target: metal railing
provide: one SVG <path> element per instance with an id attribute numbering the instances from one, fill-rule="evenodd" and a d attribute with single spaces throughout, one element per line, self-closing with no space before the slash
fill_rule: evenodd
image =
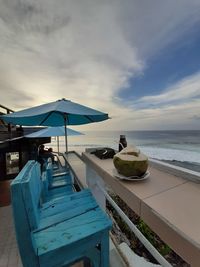
<path id="1" fill-rule="evenodd" d="M 129 227 L 130 229 L 141 242 L 156 260 L 164 267 L 172 267 L 172 265 L 157 251 L 154 247 L 139 230 L 127 216 L 114 201 L 101 185 L 97 182 L 98 187 L 100 188 L 104 195 L 107 200 L 117 212 L 119 215 L 123 220 Z"/>
<path id="2" fill-rule="evenodd" d="M 5 109 L 7 114 L 11 112 L 15 112 L 13 110 L 0 104 L 0 108 L 4 109 L 4 111 Z"/>

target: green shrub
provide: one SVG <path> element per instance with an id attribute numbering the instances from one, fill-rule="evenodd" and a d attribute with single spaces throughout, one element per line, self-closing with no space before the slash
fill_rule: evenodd
<path id="1" fill-rule="evenodd" d="M 160 254 L 164 256 L 168 254 L 171 250 L 169 246 L 166 244 L 160 242 L 153 231 L 152 231 L 144 221 L 140 219 L 138 224 L 137 226 L 138 228 L 151 244 L 158 250 Z"/>

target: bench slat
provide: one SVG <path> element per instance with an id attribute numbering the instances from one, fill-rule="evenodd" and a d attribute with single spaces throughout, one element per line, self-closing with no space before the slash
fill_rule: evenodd
<path id="1" fill-rule="evenodd" d="M 106 229 L 110 229 L 111 223 L 107 216 L 106 216 L 99 207 L 94 210 L 85 213 L 77 217 L 73 218 L 61 223 L 57 224 L 42 231 L 37 231 L 33 232 L 33 236 L 35 252 L 40 256 L 49 252 L 57 249 L 64 246 L 68 246 L 75 242 L 82 239 L 87 238 L 98 232 L 100 232 Z"/>
<path id="2" fill-rule="evenodd" d="M 52 225 L 58 223 L 74 218 L 83 214 L 98 207 L 97 203 L 96 202 L 92 197 L 88 197 L 87 199 L 82 200 L 81 204 L 80 201 L 73 201 L 69 203 L 68 204 L 66 210 L 64 207 L 66 206 L 62 206 L 62 209 L 59 210 L 58 211 L 56 206 L 55 214 L 51 215 L 42 214 L 43 218 L 40 219 L 40 224 L 39 222 L 38 229 L 40 230 Z"/>
<path id="3" fill-rule="evenodd" d="M 72 200 L 79 199 L 81 199 L 92 194 L 91 193 L 88 189 L 86 189 L 79 192 L 74 193 L 76 194 L 70 194 L 63 196 L 62 196 L 59 198 L 54 199 L 45 203 L 44 202 L 42 206 L 43 208 L 44 209 L 50 207 L 51 205 L 60 204 L 62 205 L 63 202 L 68 202 Z"/>
<path id="4" fill-rule="evenodd" d="M 94 208 L 97 206 L 97 202 L 94 199 L 91 194 L 90 195 L 82 197 L 81 199 L 76 199 L 69 201 L 64 201 L 60 203 L 54 205 L 48 206 L 50 207 L 43 209 L 42 207 L 41 212 L 41 218 L 46 217 L 52 216 L 58 213 L 64 212 L 68 213 L 74 210 L 74 209 L 78 209 L 77 210 L 83 207 L 89 203 L 92 208 Z M 78 194 L 80 193 L 75 193 Z"/>
<path id="5" fill-rule="evenodd" d="M 111 222 L 109 219 L 99 207 L 96 201 L 89 190 L 84 190 L 80 192 L 73 192 L 71 185 L 49 190 L 48 191 L 48 196 L 51 201 L 44 204 L 41 203 L 40 198 L 42 191 L 42 186 L 40 168 L 38 162 L 29 162 L 24 169 L 14 181 L 11 186 L 13 212 L 17 239 L 21 257 L 24 267 L 55 267 L 68 265 L 84 257 L 88 257 L 94 266 L 108 267 L 108 256 L 106 250 L 108 250 L 108 232 L 111 227 Z"/>

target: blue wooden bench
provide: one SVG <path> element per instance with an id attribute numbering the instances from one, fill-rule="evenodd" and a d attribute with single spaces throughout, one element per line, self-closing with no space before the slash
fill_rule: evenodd
<path id="1" fill-rule="evenodd" d="M 49 188 L 55 188 L 62 187 L 64 186 L 72 183 L 71 175 L 70 175 L 69 171 L 61 172 L 56 172 L 59 170 L 54 170 L 53 165 L 51 161 L 52 160 L 48 160 L 48 161 L 46 169 L 46 177 L 48 180 L 48 184 Z"/>
<path id="2" fill-rule="evenodd" d="M 51 200 L 57 198 L 63 197 L 63 195 L 71 194 L 73 193 L 73 189 L 72 184 L 70 184 L 63 186 L 52 188 L 49 187 L 48 177 L 47 179 L 46 174 L 47 173 L 43 173 L 41 177 L 43 185 L 42 196 L 43 203 Z"/>
<path id="3" fill-rule="evenodd" d="M 47 201 L 45 207 L 41 202 L 41 192 L 42 190 L 40 181 L 36 175 L 37 171 L 37 162 L 31 166 L 29 174 L 24 177 L 21 182 L 22 192 L 25 206 L 30 226 L 30 230 L 41 229 L 45 228 L 54 223 L 60 222 L 75 216 L 81 212 L 85 212 L 98 206 L 91 193 L 90 190 L 83 190 L 79 192 L 71 194 L 63 195 L 63 197 L 59 199 L 54 199 L 54 202 L 51 201 L 49 206 Z"/>
<path id="4" fill-rule="evenodd" d="M 22 171 L 11 184 L 11 189 L 13 212 L 17 239 L 20 253 L 22 260 L 24 266 L 43 266 L 48 267 L 69 265 L 81 259 L 89 258 L 94 266 L 108 266 L 108 232 L 111 226 L 111 222 L 98 205 L 92 196 L 90 191 L 86 190 L 59 198 L 53 200 L 42 205 L 40 198 L 42 189 L 40 180 L 37 176 L 38 172 L 38 163 L 32 161 L 28 163 Z"/>
<path id="5" fill-rule="evenodd" d="M 41 178 L 43 185 L 42 195 L 43 199 L 44 202 L 49 201 L 52 199 L 56 198 L 61 197 L 64 195 L 73 193 L 73 188 L 71 178 L 69 172 L 66 174 L 61 173 L 61 175 L 60 175 L 57 173 L 56 177 L 53 177 L 53 172 L 51 168 L 51 170 L 49 169 L 53 166 L 51 164 L 50 167 L 48 162 L 46 169 L 40 175 L 40 171 L 39 164 L 37 164 L 37 170 L 36 177 L 42 176 L 41 177 Z M 54 182 L 49 182 L 52 181 Z"/>

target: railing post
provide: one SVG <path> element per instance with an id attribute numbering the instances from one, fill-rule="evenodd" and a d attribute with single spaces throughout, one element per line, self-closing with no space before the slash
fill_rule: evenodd
<path id="1" fill-rule="evenodd" d="M 100 184 L 104 189 L 105 187 L 105 185 L 103 179 L 91 168 L 86 163 L 86 181 L 88 186 L 91 191 L 97 202 L 104 211 L 106 208 L 106 199 L 104 194 L 100 188 L 99 188 L 98 184 Z"/>

